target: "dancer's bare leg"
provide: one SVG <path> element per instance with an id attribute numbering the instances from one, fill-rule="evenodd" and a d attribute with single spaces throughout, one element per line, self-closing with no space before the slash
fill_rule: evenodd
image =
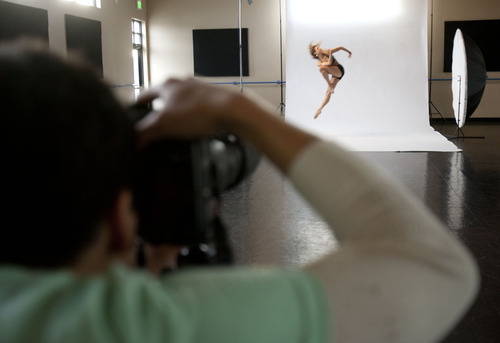
<path id="1" fill-rule="evenodd" d="M 330 88 L 332 88 L 332 80 L 330 79 L 330 75 L 328 71 L 328 68 L 324 67 L 322 67 L 321 66 L 320 71 L 322 75 L 326 81 Z M 332 78 L 333 80 L 333 77 Z"/>
<path id="2" fill-rule="evenodd" d="M 320 67 L 320 72 L 328 84 L 331 90 L 332 94 L 334 90 L 339 80 L 340 79 L 337 78 L 342 76 L 341 70 L 338 67 L 334 66 L 324 66 Z"/>
<path id="3" fill-rule="evenodd" d="M 324 78 L 328 84 L 328 88 L 326 93 L 325 98 L 322 104 L 315 114 L 314 119 L 315 119 L 321 114 L 322 110 L 330 100 L 331 96 L 334 92 L 335 88 L 340 80 L 336 77 L 341 77 L 341 70 L 337 67 L 329 67 L 321 66 L 320 71 Z M 331 74 L 331 79 L 330 77 Z"/>
<path id="4" fill-rule="evenodd" d="M 330 87 L 330 85 L 327 89 L 326 93 L 325 98 L 319 109 L 317 111 L 314 117 L 315 120 L 320 114 L 321 114 L 322 110 L 327 103 L 329 102 L 331 97 L 332 91 Z"/>
<path id="5" fill-rule="evenodd" d="M 330 88 L 332 95 L 334 92 L 335 88 L 340 80 L 337 78 L 332 76 L 330 84 Z"/>

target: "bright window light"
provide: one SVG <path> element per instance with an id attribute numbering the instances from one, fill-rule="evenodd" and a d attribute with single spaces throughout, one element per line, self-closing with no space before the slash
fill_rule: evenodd
<path id="1" fill-rule="evenodd" d="M 67 0 L 65 1 L 74 2 L 82 5 L 94 7 L 101 8 L 101 0 Z"/>
<path id="2" fill-rule="evenodd" d="M 327 1 L 323 0 L 310 0 L 306 1 L 295 1 L 294 5 L 289 14 L 297 21 L 321 25 L 326 23 L 330 24 L 335 23 L 354 23 L 383 22 L 394 18 L 400 15 L 402 11 L 402 7 L 401 0 L 379 0 L 375 1 L 371 0 L 331 0 Z"/>

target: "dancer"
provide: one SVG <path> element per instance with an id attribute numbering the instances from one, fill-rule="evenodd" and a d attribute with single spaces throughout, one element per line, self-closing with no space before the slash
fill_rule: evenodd
<path id="1" fill-rule="evenodd" d="M 337 84 L 342 78 L 345 72 L 343 67 L 335 58 L 332 54 L 342 50 L 348 53 L 350 58 L 352 54 L 349 50 L 343 47 L 339 47 L 332 49 L 321 49 L 319 43 L 315 44 L 310 43 L 309 48 L 310 52 L 313 58 L 318 59 L 319 72 L 322 74 L 328 84 L 328 86 L 324 100 L 314 117 L 315 120 L 321 113 L 325 105 L 329 102 L 332 95 Z"/>

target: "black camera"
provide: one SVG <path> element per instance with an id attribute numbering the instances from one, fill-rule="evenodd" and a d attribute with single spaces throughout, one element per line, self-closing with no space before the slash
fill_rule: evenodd
<path id="1" fill-rule="evenodd" d="M 240 183 L 254 171 L 260 159 L 260 154 L 252 147 L 234 135 L 223 133 L 194 140 L 165 140 L 153 142 L 138 152 L 136 176 L 134 183 L 134 190 L 135 205 L 139 215 L 139 237 L 152 244 L 161 244 L 165 243 L 189 247 L 191 256 L 188 258 L 198 264 L 208 263 L 231 262 L 232 258 L 224 226 L 219 218 L 218 207 L 221 194 Z M 141 107 L 137 105 L 131 108 L 132 117 L 135 121 L 143 117 L 151 105 Z"/>

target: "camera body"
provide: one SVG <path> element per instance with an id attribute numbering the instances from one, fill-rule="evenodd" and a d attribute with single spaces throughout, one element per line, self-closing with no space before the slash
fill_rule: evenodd
<path id="1" fill-rule="evenodd" d="M 139 235 L 152 244 L 168 243 L 178 245 L 189 245 L 209 242 L 212 236 L 210 228 L 217 213 L 216 201 L 223 192 L 238 184 L 254 170 L 259 160 L 258 154 L 250 147 L 232 135 L 223 134 L 216 136 L 190 141 L 172 140 L 156 141 L 139 152 L 134 194 L 140 219 Z"/>
<path id="2" fill-rule="evenodd" d="M 135 207 L 139 215 L 139 237 L 151 244 L 169 244 L 190 247 L 198 250 L 200 246 L 210 247 L 211 252 L 205 252 L 209 255 L 215 255 L 228 250 L 225 231 L 218 215 L 219 196 L 224 192 L 239 184 L 254 171 L 260 160 L 260 154 L 248 144 L 231 134 L 222 133 L 194 140 L 164 140 L 153 142 L 138 152 L 134 188 Z M 145 114 L 137 116 L 137 106 L 135 106 L 132 118 L 139 119 Z"/>

